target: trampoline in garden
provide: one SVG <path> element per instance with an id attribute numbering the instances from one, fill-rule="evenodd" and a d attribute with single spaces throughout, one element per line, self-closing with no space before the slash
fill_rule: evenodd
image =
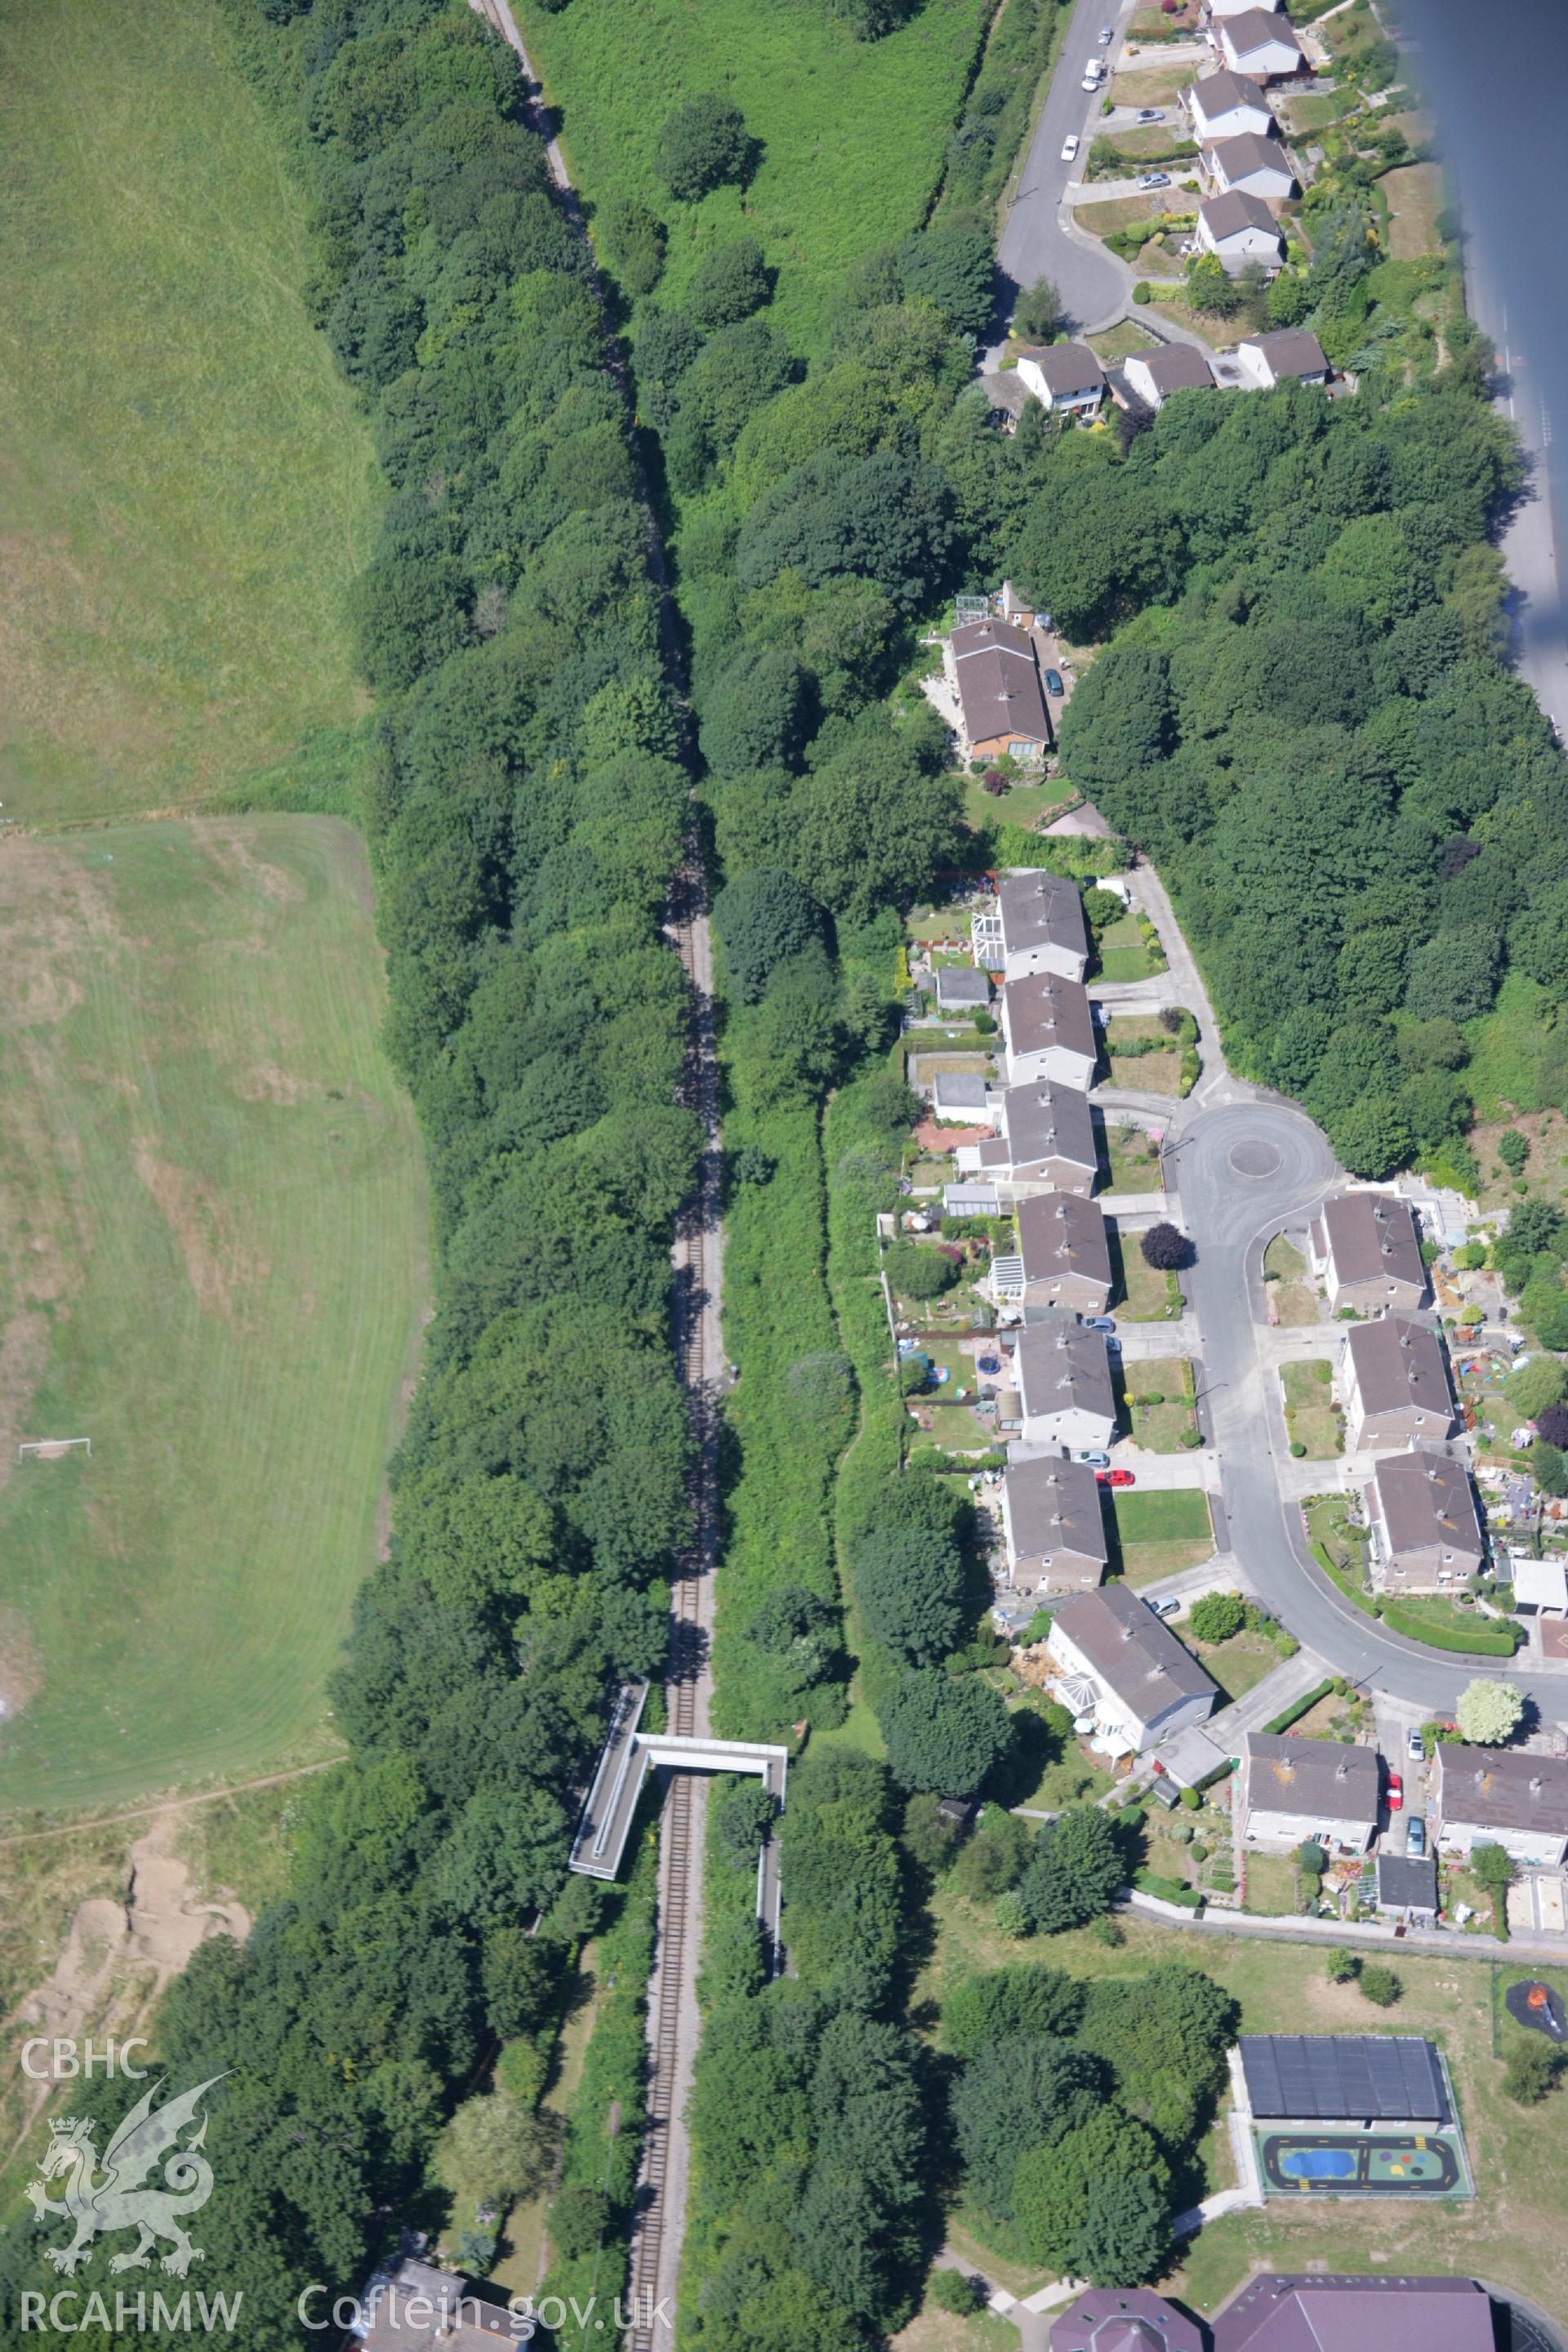
<path id="1" fill-rule="evenodd" d="M 1258 2136 L 1265 2183 L 1275 2192 L 1384 2195 L 1451 2193 L 1464 2187 L 1464 2177 L 1457 2149 L 1446 2134 L 1378 2135 L 1368 2133 L 1321 2135 L 1271 2133 Z"/>
<path id="2" fill-rule="evenodd" d="M 1505 1995 L 1505 2004 L 1510 2016 L 1519 2023 L 1528 2029 L 1540 2031 L 1560 2045 L 1568 2038 L 1568 2025 L 1562 1999 L 1554 1990 L 1538 1980 L 1520 1980 L 1509 1988 Z"/>

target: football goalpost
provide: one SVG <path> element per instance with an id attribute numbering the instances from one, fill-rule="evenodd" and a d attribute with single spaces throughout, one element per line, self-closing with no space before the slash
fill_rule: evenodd
<path id="1" fill-rule="evenodd" d="M 82 1449 L 90 1456 L 91 1442 L 88 1436 L 65 1440 L 35 1441 L 20 1443 L 18 1446 L 18 1462 L 31 1454 L 44 1460 L 58 1459 L 73 1450 Z"/>

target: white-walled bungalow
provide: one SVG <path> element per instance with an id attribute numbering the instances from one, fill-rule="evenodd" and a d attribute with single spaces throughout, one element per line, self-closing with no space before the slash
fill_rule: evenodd
<path id="1" fill-rule="evenodd" d="M 1241 340 L 1237 346 L 1236 360 L 1252 387 L 1268 389 L 1289 379 L 1327 386 L 1331 380 L 1332 369 L 1316 337 L 1303 328 L 1289 328 Z"/>
<path id="2" fill-rule="evenodd" d="M 1195 236 L 1201 248 L 1218 258 L 1228 274 L 1237 275 L 1255 262 L 1272 273 L 1281 266 L 1285 253 L 1285 238 L 1269 207 L 1260 197 L 1235 191 L 1210 198 L 1200 205 Z"/>
<path id="3" fill-rule="evenodd" d="M 1016 373 L 1027 391 L 1049 411 L 1094 415 L 1106 397 L 1106 380 L 1100 362 L 1087 344 L 1070 341 L 1048 346 L 1023 348 L 1016 358 Z"/>
<path id="4" fill-rule="evenodd" d="M 1166 398 L 1178 390 L 1214 387 L 1214 375 L 1206 356 L 1191 345 L 1175 343 L 1157 349 L 1133 353 L 1123 365 L 1122 373 L 1129 389 L 1144 406 L 1157 413 Z"/>
<path id="5" fill-rule="evenodd" d="M 1237 191 L 1268 201 L 1281 202 L 1297 193 L 1298 184 L 1288 153 L 1279 141 L 1248 132 L 1215 142 L 1204 152 L 1204 167 L 1216 194 Z"/>
<path id="6" fill-rule="evenodd" d="M 1299 38 L 1284 14 L 1256 6 L 1221 19 L 1214 28 L 1222 64 L 1229 72 L 1262 82 L 1294 76 L 1303 70 L 1304 59 Z"/>
<path id="7" fill-rule="evenodd" d="M 1251 79 L 1223 70 L 1198 79 L 1184 94 L 1184 102 L 1200 146 L 1208 147 L 1215 142 L 1248 133 L 1268 137 L 1276 131 L 1275 118 L 1260 86 Z"/>

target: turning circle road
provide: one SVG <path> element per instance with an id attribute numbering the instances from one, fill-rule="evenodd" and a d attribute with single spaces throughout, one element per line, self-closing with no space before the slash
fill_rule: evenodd
<path id="1" fill-rule="evenodd" d="M 1312 1559 L 1303 1538 L 1297 1507 L 1280 1495 L 1277 1465 L 1285 1444 L 1283 1419 L 1270 1392 L 1279 1383 L 1258 1347 L 1265 1317 L 1261 1258 L 1269 1237 L 1314 1205 L 1341 1176 L 1325 1137 L 1304 1113 L 1284 1103 L 1255 1099 L 1198 1113 L 1166 1152 L 1195 1255 L 1183 1280 L 1202 1334 L 1204 1405 L 1221 1467 L 1221 1486 L 1233 1546 L 1260 1601 L 1300 1640 L 1347 1677 L 1430 1710 L 1450 1710 L 1459 1689 L 1478 1673 L 1531 1688 L 1531 1671 L 1497 1659 L 1439 1653 L 1396 1634 L 1352 1604 Z M 1557 1703 L 1538 1692 L 1544 1715 Z"/>

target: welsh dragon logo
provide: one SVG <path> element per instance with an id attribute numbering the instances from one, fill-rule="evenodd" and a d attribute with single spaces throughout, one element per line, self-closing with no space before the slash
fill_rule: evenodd
<path id="1" fill-rule="evenodd" d="M 163 2083 L 154 2083 L 118 2126 L 100 2165 L 91 2117 L 51 2119 L 50 2144 L 37 2166 L 45 2182 L 68 2176 L 63 2200 L 50 2200 L 40 2181 L 29 2182 L 26 2193 L 37 2217 L 58 2216 L 74 2221 L 76 2234 L 68 2246 L 46 2248 L 46 2260 L 68 2276 L 92 2258 L 93 2240 L 100 2234 L 132 2228 L 140 2232 L 137 2247 L 110 2258 L 110 2272 L 150 2267 L 152 2250 L 159 2240 L 168 2240 L 172 2250 L 160 2259 L 163 2271 L 183 2277 L 203 2256 L 182 2225 L 182 2217 L 198 2211 L 215 2185 L 211 2165 L 199 2152 L 205 2139 L 206 2116 L 183 2147 L 176 2144 L 180 2134 L 195 2124 L 205 2095 L 225 2077 L 220 2074 L 153 2110 L 153 2102 Z M 163 2160 L 163 2186 L 142 2186 L 161 2157 Z"/>

